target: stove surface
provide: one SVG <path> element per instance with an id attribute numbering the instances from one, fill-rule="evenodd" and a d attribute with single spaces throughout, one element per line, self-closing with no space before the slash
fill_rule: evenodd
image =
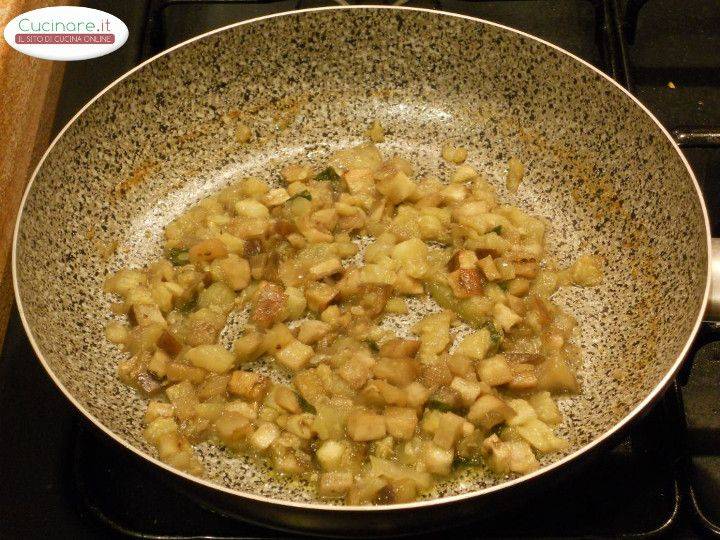
<path id="1" fill-rule="evenodd" d="M 160 473 L 107 439 L 84 421 L 53 385 L 37 361 L 14 312 L 0 360 L 0 430 L 4 434 L 0 454 L 0 538 L 122 538 L 274 538 L 288 535 L 222 516 L 165 483 Z M 683 537 L 720 534 L 720 343 L 720 335 L 706 327 L 688 358 L 688 366 L 667 394 L 617 448 L 603 456 L 583 474 L 547 492 L 541 500 L 531 500 L 532 510 L 523 509 L 446 531 L 454 537 L 614 537 L 660 536 Z M 405 5 L 446 10 L 481 17 L 526 31 L 562 46 L 604 70 L 633 91 L 684 144 L 683 149 L 698 178 L 706 198 L 715 236 L 720 235 L 720 129 L 720 29 L 720 8 L 715 0 L 477 0 L 408 0 Z M 55 128 L 56 133 L 91 96 L 140 61 L 174 44 L 217 27 L 269 13 L 335 4 L 324 0 L 279 0 L 274 2 L 239 0 L 92 0 L 83 4 L 115 14 L 130 27 L 130 41 L 114 54 L 99 59 L 73 63 L 67 66 Z"/>

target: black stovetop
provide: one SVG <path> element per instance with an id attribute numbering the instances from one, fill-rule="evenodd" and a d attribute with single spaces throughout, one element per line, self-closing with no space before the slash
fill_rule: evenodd
<path id="1" fill-rule="evenodd" d="M 166 485 L 160 474 L 89 427 L 55 388 L 35 358 L 14 312 L 0 362 L 0 538 L 105 538 L 133 536 L 143 538 L 272 538 L 286 535 L 222 516 Z M 583 475 L 551 490 L 519 510 L 446 531 L 454 537 L 498 536 L 515 537 L 608 537 L 720 535 L 720 340 L 720 336 L 706 328 L 689 357 L 686 369 L 667 394 L 617 448 L 603 456 Z M 720 235 L 720 147 L 718 131 L 720 124 L 720 4 L 715 0 L 408 0 L 405 5 L 440 9 L 481 17 L 530 32 L 570 50 L 609 73 L 635 93 L 681 141 L 703 189 L 711 217 L 714 236 Z M 95 93 L 138 62 L 182 40 L 229 23 L 279 11 L 333 4 L 333 0 L 279 0 L 274 2 L 226 0 L 92 0 L 83 4 L 113 13 L 126 22 L 131 31 L 127 45 L 108 57 L 68 64 L 55 126 L 55 132 Z"/>

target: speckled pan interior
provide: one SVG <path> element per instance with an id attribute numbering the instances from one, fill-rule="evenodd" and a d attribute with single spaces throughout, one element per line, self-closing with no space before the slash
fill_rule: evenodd
<path id="1" fill-rule="evenodd" d="M 620 421 L 656 387 L 680 354 L 702 308 L 707 266 L 706 233 L 702 207 L 687 168 L 658 126 L 627 96 L 598 74 L 562 52 L 512 31 L 465 18 L 412 10 L 366 8 L 299 12 L 236 26 L 190 43 L 152 61 L 111 88 L 78 117 L 46 156 L 26 199 L 16 246 L 16 278 L 22 310 L 48 369 L 89 414 L 136 449 L 153 455 L 141 436 L 144 401 L 118 381 L 115 368 L 123 353 L 102 337 L 110 300 L 100 289 L 105 275 L 125 265 L 143 265 L 159 253 L 162 228 L 185 208 L 239 176 L 256 175 L 274 181 L 279 164 L 293 160 L 322 161 L 333 149 L 360 142 L 369 123 L 377 118 L 389 132 L 382 152 L 407 155 L 425 171 L 447 178 L 449 171 L 438 156 L 441 143 L 449 140 L 469 149 L 469 163 L 485 173 L 504 200 L 549 219 L 549 250 L 563 263 L 582 253 L 600 253 L 607 261 L 606 283 L 595 289 L 564 289 L 557 299 L 579 319 L 584 357 L 582 395 L 562 400 L 566 418 L 562 430 L 575 451 L 602 435 Z M 214 447 L 200 447 L 211 483 L 280 500 L 309 501 L 313 498 L 300 484 L 284 485 L 259 466 Z M 436 496 L 465 493 L 500 482 L 493 477 L 469 475 L 438 486 Z M 517 155 L 526 165 L 527 175 L 518 195 L 509 195 L 502 186 L 508 159 Z M 239 145 L 233 135 L 238 120 L 251 125 L 255 136 L 251 144 Z M 108 258 L 102 255 L 115 241 L 118 249 Z"/>

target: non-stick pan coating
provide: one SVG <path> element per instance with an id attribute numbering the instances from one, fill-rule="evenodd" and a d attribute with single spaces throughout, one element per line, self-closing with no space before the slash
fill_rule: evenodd
<path id="1" fill-rule="evenodd" d="M 334 149 L 363 141 L 362 133 L 375 118 L 388 130 L 382 152 L 407 156 L 425 171 L 447 178 L 449 170 L 439 157 L 440 145 L 448 140 L 468 148 L 471 163 L 497 187 L 501 199 L 549 220 L 549 250 L 564 265 L 583 253 L 601 254 L 607 261 L 605 283 L 599 288 L 562 290 L 557 300 L 579 319 L 585 362 L 581 370 L 583 395 L 561 400 L 566 420 L 561 433 L 571 441 L 570 454 L 602 437 L 647 398 L 669 373 L 694 330 L 704 303 L 707 272 L 707 223 L 697 187 L 684 161 L 655 121 L 636 102 L 600 74 L 553 47 L 504 28 L 461 17 L 416 10 L 365 8 L 299 12 L 232 27 L 186 44 L 142 66 L 101 95 L 64 131 L 44 160 L 27 195 L 18 230 L 15 262 L 16 284 L 22 312 L 38 352 L 52 376 L 84 412 L 126 444 L 143 453 L 154 454 L 141 436 L 145 401 L 117 380 L 116 364 L 124 355 L 102 336 L 111 300 L 100 290 L 105 275 L 123 266 L 144 264 L 160 254 L 162 228 L 187 207 L 241 175 L 276 179 L 279 164 L 294 160 L 322 161 Z M 205 444 L 200 446 L 210 483 L 254 495 L 286 501 L 316 501 L 301 485 L 273 480 L 249 461 Z M 469 493 L 500 482 L 490 475 L 439 484 L 437 496 Z M 518 195 L 509 195 L 503 187 L 504 171 L 511 155 L 525 162 L 527 173 Z M 252 125 L 256 136 L 251 144 L 239 145 L 233 136 L 237 118 Z M 103 252 L 115 241 L 118 249 L 108 257 Z"/>

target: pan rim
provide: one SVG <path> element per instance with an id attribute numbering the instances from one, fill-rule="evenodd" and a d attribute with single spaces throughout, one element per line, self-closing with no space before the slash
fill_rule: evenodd
<path id="1" fill-rule="evenodd" d="M 511 27 L 476 17 L 439 10 L 401 6 L 373 5 L 342 5 L 280 12 L 230 24 L 204 33 L 177 44 L 145 60 L 110 83 L 84 105 L 61 129 L 40 158 L 26 186 L 15 222 L 12 246 L 12 278 L 16 303 L 23 327 L 38 360 L 58 388 L 79 412 L 101 431 L 137 456 L 189 482 L 236 497 L 251 499 L 260 503 L 312 511 L 359 512 L 392 512 L 444 505 L 486 495 L 545 476 L 598 447 L 620 432 L 648 407 L 661 396 L 676 374 L 696 337 L 708 304 L 711 282 L 712 237 L 706 204 L 696 177 L 687 159 L 668 131 L 648 108 L 636 97 L 606 73 L 574 54 L 541 38 Z M 383 9 L 427 13 L 470 20 L 507 31 L 542 44 L 573 59 L 599 75 L 628 97 L 654 122 L 676 151 L 690 176 L 701 208 L 705 228 L 707 265 L 703 300 L 692 329 L 681 351 L 669 369 L 648 395 L 610 429 L 572 453 L 532 473 L 508 480 L 493 486 L 461 494 L 406 503 L 372 506 L 348 506 L 323 503 L 288 501 L 229 488 L 175 469 L 129 443 L 105 425 L 79 402 L 58 378 L 45 359 L 36 341 L 25 314 L 20 293 L 17 266 L 17 249 L 20 228 L 27 198 L 35 180 L 47 157 L 64 134 L 88 108 L 119 83 L 155 60 L 191 43 L 233 28 L 273 18 L 336 10 L 372 10 Z"/>

